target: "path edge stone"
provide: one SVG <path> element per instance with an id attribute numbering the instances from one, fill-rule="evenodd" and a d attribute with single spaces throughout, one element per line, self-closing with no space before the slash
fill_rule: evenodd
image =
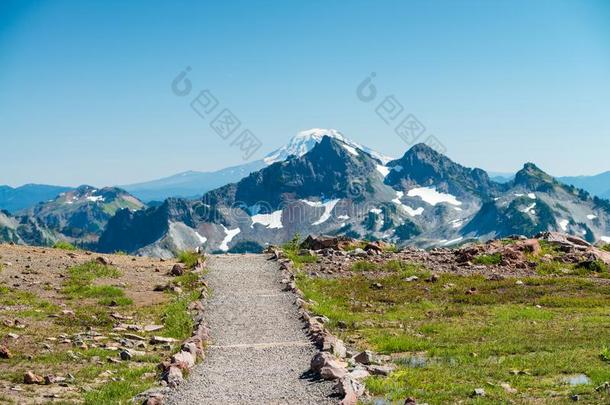
<path id="1" fill-rule="evenodd" d="M 204 359 L 205 355 L 205 349 L 210 340 L 209 329 L 206 322 L 204 313 L 205 307 L 204 305 L 209 296 L 209 291 L 207 283 L 205 279 L 205 269 L 204 263 L 198 263 L 193 270 L 194 273 L 199 273 L 199 281 L 201 286 L 200 293 L 200 298 L 190 303 L 188 308 L 191 312 L 194 322 L 194 326 L 191 337 L 181 342 L 181 350 L 159 364 L 158 367 L 161 372 L 159 383 L 163 386 L 159 387 L 154 387 L 136 396 L 134 402 L 146 405 L 163 405 L 164 398 L 171 388 L 175 388 L 184 381 L 184 375 L 190 371 L 196 364 Z"/>
<path id="2" fill-rule="evenodd" d="M 337 381 L 336 388 L 342 397 L 340 405 L 357 405 L 359 398 L 365 395 L 365 388 L 363 384 L 351 376 L 347 367 L 345 360 L 347 356 L 347 351 L 343 341 L 331 333 L 324 325 L 325 320 L 312 314 L 309 310 L 302 291 L 298 287 L 296 283 L 295 269 L 291 261 L 285 257 L 280 250 L 271 248 L 265 252 L 271 254 L 269 260 L 277 261 L 282 275 L 282 282 L 285 286 L 285 290 L 293 293 L 296 297 L 295 302 L 299 315 L 305 324 L 310 338 L 320 352 L 313 357 L 311 363 L 311 371 L 318 373 L 324 379 Z"/>

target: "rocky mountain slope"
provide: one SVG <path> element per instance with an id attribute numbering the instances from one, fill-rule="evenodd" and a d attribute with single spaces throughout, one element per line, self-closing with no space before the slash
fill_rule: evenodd
<path id="1" fill-rule="evenodd" d="M 591 242 L 610 241 L 610 203 L 570 186 L 563 185 L 532 164 L 526 164 L 512 181 L 502 184 L 492 181 L 484 170 L 465 168 L 423 144 L 414 146 L 400 158 L 388 162 L 337 137 L 323 137 L 311 150 L 301 156 L 289 155 L 286 160 L 273 163 L 241 180 L 209 192 L 200 200 L 169 199 L 161 206 L 138 212 L 121 212 L 111 220 L 99 243 L 99 250 L 107 251 L 123 250 L 151 255 L 168 256 L 176 250 L 200 247 L 210 251 L 257 251 L 265 245 L 287 242 L 295 234 L 339 234 L 370 239 L 381 239 L 401 245 L 412 244 L 424 247 L 454 245 L 473 238 L 484 240 L 516 234 L 532 235 L 542 231 L 560 231 L 582 236 Z"/>
<path id="2" fill-rule="evenodd" d="M 290 156 L 300 157 L 309 151 L 326 136 L 337 139 L 354 148 L 365 151 L 377 159 L 385 162 L 391 159 L 383 155 L 350 140 L 337 130 L 314 128 L 297 133 L 287 144 L 269 153 L 262 159 L 236 166 L 210 172 L 189 171 L 165 178 L 142 183 L 120 186 L 143 201 L 161 201 L 172 197 L 191 198 L 200 197 L 208 191 L 221 187 L 228 184 L 237 182 L 252 173 L 270 165 L 285 160 Z"/>
<path id="3" fill-rule="evenodd" d="M 81 186 L 76 189 L 63 192 L 52 200 L 40 203 L 29 209 L 20 211 L 14 215 L 5 210 L 0 215 L 0 240 L 33 245 L 50 245 L 60 240 L 64 240 L 82 245 L 95 243 L 106 226 L 107 222 L 118 211 L 124 209 L 129 211 L 144 208 L 143 203 L 123 190 L 111 187 L 96 189 L 90 186 Z"/>

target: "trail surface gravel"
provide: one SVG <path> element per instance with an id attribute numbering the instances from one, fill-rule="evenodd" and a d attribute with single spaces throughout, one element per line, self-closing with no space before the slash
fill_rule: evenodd
<path id="1" fill-rule="evenodd" d="M 261 255 L 213 255 L 208 262 L 209 273 L 207 280 L 212 292 L 206 308 L 206 319 L 210 328 L 212 343 L 207 349 L 204 361 L 193 369 L 186 382 L 170 393 L 166 399 L 167 404 L 333 404 L 339 401 L 333 397 L 332 383 L 315 380 L 308 376 L 309 362 L 317 351 L 306 335 L 303 323 L 299 318 L 292 293 L 284 291 L 280 281 L 281 275 L 276 263 Z"/>

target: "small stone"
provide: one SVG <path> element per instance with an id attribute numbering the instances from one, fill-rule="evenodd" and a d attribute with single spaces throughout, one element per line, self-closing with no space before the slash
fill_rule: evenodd
<path id="1" fill-rule="evenodd" d="M 507 383 L 503 383 L 499 385 L 504 389 L 505 392 L 512 394 L 517 393 L 517 389 L 514 388 L 510 386 L 511 385 Z"/>
<path id="2" fill-rule="evenodd" d="M 3 359 L 10 359 L 12 356 L 11 352 L 9 350 L 6 346 L 0 346 L 0 358 Z"/>
<path id="3" fill-rule="evenodd" d="M 157 336 L 153 336 L 150 340 L 150 343 L 153 344 L 166 344 L 173 343 L 177 342 L 177 340 L 173 338 Z"/>
<path id="4" fill-rule="evenodd" d="M 106 257 L 102 256 L 98 256 L 96 259 L 96 262 L 103 265 L 107 266 L 111 264 L 112 262 Z"/>
<path id="5" fill-rule="evenodd" d="M 576 402 L 580 400 L 580 396 L 577 394 L 575 394 L 570 397 L 572 401 Z"/>
<path id="6" fill-rule="evenodd" d="M 30 371 L 27 371 L 24 375 L 24 376 L 23 380 L 25 384 L 42 384 L 45 382 L 44 381 L 43 377 L 37 375 Z"/>
<path id="7" fill-rule="evenodd" d="M 170 275 L 175 276 L 180 276 L 184 274 L 184 268 L 179 264 L 175 264 L 170 271 Z"/>
<path id="8" fill-rule="evenodd" d="M 394 369 L 392 366 L 386 365 L 385 366 L 379 365 L 371 365 L 367 367 L 367 368 L 370 373 L 370 374 L 380 376 L 387 376 L 391 374 Z"/>
<path id="9" fill-rule="evenodd" d="M 143 328 L 145 332 L 152 332 L 160 330 L 164 328 L 164 326 L 162 325 L 147 325 Z"/>
<path id="10" fill-rule="evenodd" d="M 486 394 L 485 390 L 481 388 L 475 388 L 473 392 L 473 396 L 478 397 L 484 397 Z"/>
<path id="11" fill-rule="evenodd" d="M 354 357 L 354 360 L 360 364 L 369 365 L 374 363 L 374 355 L 371 351 L 365 350 Z"/>
<path id="12" fill-rule="evenodd" d="M 380 283 L 377 282 L 372 284 L 372 288 L 377 289 L 382 289 L 383 287 L 384 286 Z"/>
<path id="13" fill-rule="evenodd" d="M 524 282 L 522 280 L 518 280 L 514 283 L 517 285 L 524 285 Z"/>
<path id="14" fill-rule="evenodd" d="M 405 279 L 406 282 L 410 282 L 417 281 L 419 278 L 416 276 L 410 276 Z"/>

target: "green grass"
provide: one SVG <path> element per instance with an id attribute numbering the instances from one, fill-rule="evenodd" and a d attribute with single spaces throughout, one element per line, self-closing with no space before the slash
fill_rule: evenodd
<path id="1" fill-rule="evenodd" d="M 198 253 L 190 251 L 182 251 L 178 253 L 177 257 L 178 261 L 184 264 L 187 269 L 192 269 L 196 267 L 196 266 L 202 258 L 202 256 Z"/>
<path id="2" fill-rule="evenodd" d="M 365 382 L 371 394 L 402 402 L 408 396 L 432 404 L 457 403 L 570 403 L 570 395 L 579 394 L 585 403 L 608 403 L 608 394 L 595 391 L 595 387 L 610 379 L 609 350 L 610 286 L 587 278 L 571 276 L 522 278 L 523 285 L 516 284 L 516 279 L 488 280 L 481 276 L 463 276 L 443 274 L 436 283 L 408 282 L 398 273 L 368 279 L 365 272 L 346 278 L 329 279 L 313 278 L 300 274 L 296 280 L 308 300 L 312 300 L 311 311 L 330 318 L 329 327 L 347 342 L 359 349 L 371 349 L 378 352 L 397 355 L 398 370 L 388 378 L 372 377 Z M 591 385 L 570 386 L 561 381 L 566 375 L 585 373 L 592 381 Z M 409 366 L 408 358 L 418 355 L 428 360 L 420 367 Z M 470 395 L 475 388 L 485 388 L 487 397 L 474 399 Z M 509 383 L 518 393 L 509 393 L 501 387 L 501 383 Z M 382 288 L 374 288 L 373 282 L 381 283 Z"/>
<path id="3" fill-rule="evenodd" d="M 123 289 L 118 287 L 107 285 L 94 285 L 93 282 L 99 278 L 118 278 L 121 274 L 119 270 L 114 267 L 103 265 L 93 261 L 84 264 L 75 266 L 69 269 L 69 276 L 64 284 L 63 293 L 72 299 L 78 299 L 89 298 L 98 299 L 98 303 L 105 305 L 129 305 L 133 302 L 126 297 Z"/>
<path id="4" fill-rule="evenodd" d="M 64 241 L 57 241 L 53 246 L 53 248 L 70 251 L 74 251 L 79 249 L 78 248 L 72 244 L 68 242 Z"/>
<path id="5" fill-rule="evenodd" d="M 194 324 L 191 316 L 188 310 L 188 305 L 199 297 L 197 292 L 192 292 L 187 295 L 174 297 L 170 303 L 165 306 L 162 317 L 164 327 L 162 334 L 167 337 L 171 337 L 176 339 L 183 340 L 191 336 Z"/>
<path id="6" fill-rule="evenodd" d="M 154 381 L 154 377 L 145 375 L 155 373 L 155 367 L 150 365 L 130 369 L 126 368 L 118 369 L 113 376 L 113 380 L 109 381 L 98 388 L 85 393 L 84 398 L 85 404 L 97 405 L 100 404 L 127 404 L 134 396 L 150 387 Z M 91 371 L 98 374 L 103 371 L 103 368 L 92 366 Z"/>
<path id="7" fill-rule="evenodd" d="M 478 256 L 473 259 L 473 263 L 479 265 L 492 266 L 501 264 L 503 259 L 501 254 L 499 253 L 495 253 L 493 254 L 483 254 Z"/>

